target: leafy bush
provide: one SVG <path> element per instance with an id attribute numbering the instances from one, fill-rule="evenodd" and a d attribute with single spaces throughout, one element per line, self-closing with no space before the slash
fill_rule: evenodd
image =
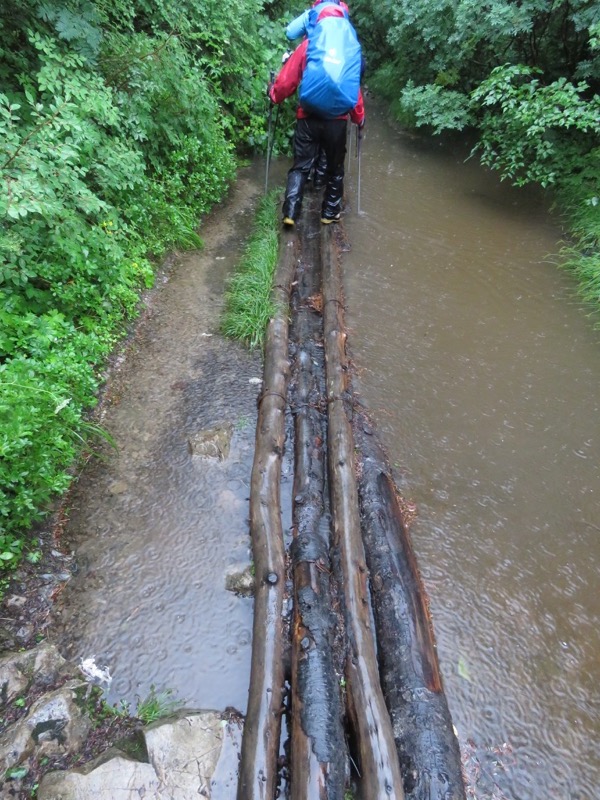
<path id="1" fill-rule="evenodd" d="M 549 85 L 543 85 L 539 78 L 540 71 L 519 65 L 495 68 L 489 77 L 472 94 L 472 102 L 485 110 L 480 124 L 482 161 L 495 168 L 518 185 L 533 182 L 546 186 L 560 182 L 561 177 L 574 169 L 583 170 L 587 155 L 594 152 L 593 146 L 600 134 L 600 98 L 596 95 L 586 99 L 589 86 L 583 81 L 575 85 L 561 77 Z"/>
<path id="2" fill-rule="evenodd" d="M 97 432 L 85 417 L 94 404 L 101 366 L 137 310 L 140 291 L 153 283 L 153 264 L 170 246 L 201 246 L 197 223 L 224 194 L 235 174 L 235 147 L 266 144 L 265 53 L 261 37 L 267 37 L 275 54 L 276 25 L 261 14 L 260 0 L 208 5 L 189 0 L 5 0 L 0 15 L 0 244 L 0 569 L 13 567 L 28 544 L 26 531 L 70 483 L 69 468 L 85 440 Z"/>
<path id="3" fill-rule="evenodd" d="M 402 110 L 405 114 L 409 114 L 415 126 L 429 125 L 435 134 L 445 130 L 462 130 L 473 122 L 469 99 L 462 93 L 451 90 L 446 90 L 440 85 L 415 86 L 413 82 L 409 81 L 401 93 L 400 103 Z"/>

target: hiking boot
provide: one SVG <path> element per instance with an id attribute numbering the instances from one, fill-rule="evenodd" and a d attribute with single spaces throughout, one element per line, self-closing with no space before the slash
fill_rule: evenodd
<path id="1" fill-rule="evenodd" d="M 321 216 L 321 224 L 327 224 L 336 223 L 340 221 L 340 213 L 332 215 L 328 215 L 324 214 Z"/>
<path id="2" fill-rule="evenodd" d="M 293 228 L 295 225 L 295 220 L 290 217 L 287 216 L 283 217 L 283 225 L 288 228 Z"/>

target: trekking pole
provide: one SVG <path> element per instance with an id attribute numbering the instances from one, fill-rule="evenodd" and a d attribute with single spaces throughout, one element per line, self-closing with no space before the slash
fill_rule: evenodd
<path id="1" fill-rule="evenodd" d="M 352 137 L 351 126 L 350 124 L 348 135 L 348 175 L 352 174 L 351 173 L 352 157 Z"/>
<path id="2" fill-rule="evenodd" d="M 358 163 L 357 195 L 357 213 L 360 214 L 361 212 L 360 198 L 361 188 L 361 152 L 362 132 L 359 126 L 357 126 L 356 139 L 356 151 Z"/>
<path id="3" fill-rule="evenodd" d="M 268 182 L 270 162 L 272 152 L 274 137 L 274 128 L 272 132 L 273 105 L 275 105 L 269 96 L 268 132 L 267 145 L 266 174 L 265 175 L 265 196 L 268 191 Z M 271 86 L 274 80 L 274 71 L 270 71 L 270 75 L 269 86 Z M 275 125 L 276 127 L 278 113 L 276 115 Z"/>

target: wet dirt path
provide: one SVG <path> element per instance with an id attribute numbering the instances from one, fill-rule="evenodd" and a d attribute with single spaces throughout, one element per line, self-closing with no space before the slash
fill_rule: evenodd
<path id="1" fill-rule="evenodd" d="M 256 169 L 243 171 L 230 200 L 200 228 L 205 248 L 178 258 L 164 284 L 152 294 L 147 316 L 139 327 L 123 367 L 112 380 L 103 424 L 117 443 L 118 454 L 105 447 L 105 461 L 89 464 L 72 497 L 64 543 L 75 551 L 78 571 L 64 591 L 51 634 L 68 658 L 95 656 L 97 663 L 109 665 L 113 678 L 108 698 L 112 702 L 146 696 L 153 684 L 157 690 L 170 689 L 190 706 L 245 709 L 249 668 L 253 602 L 225 590 L 225 573 L 250 562 L 247 524 L 249 480 L 253 453 L 257 395 L 262 368 L 259 356 L 223 338 L 217 333 L 225 279 L 236 264 L 249 230 L 264 176 Z M 230 456 L 223 462 L 191 455 L 189 440 L 198 432 L 224 422 L 233 425 Z"/>
<path id="2" fill-rule="evenodd" d="M 598 427 L 600 364 L 597 335 L 572 297 L 570 280 L 545 259 L 558 248 L 560 233 L 534 192 L 515 192 L 465 158 L 464 150 L 397 134 L 372 109 L 363 151 L 361 215 L 356 215 L 356 163 L 347 181 L 351 203 L 345 222 L 352 249 L 344 258 L 350 337 L 361 393 L 378 423 L 402 491 L 418 508 L 411 535 L 430 600 L 445 687 L 479 800 L 596 800 L 600 791 L 600 763 L 597 757 L 600 611 L 596 587 L 599 562 Z M 230 563 L 248 563 L 248 497 L 258 388 L 248 381 L 262 373 L 259 360 L 215 334 L 224 278 L 234 264 L 265 176 L 260 172 L 243 174 L 229 207 L 205 227 L 206 250 L 186 256 L 157 295 L 120 378 L 104 423 L 119 444 L 119 455 L 90 466 L 74 494 L 66 538 L 77 554 L 79 572 L 63 594 L 63 613 L 52 632 L 72 658 L 94 655 L 113 669 L 112 701 L 146 695 L 150 685 L 173 688 L 189 705 L 246 708 L 253 605 L 224 591 L 224 575 Z M 201 462 L 189 454 L 188 436 L 225 419 L 233 423 L 232 455 L 227 464 Z"/>

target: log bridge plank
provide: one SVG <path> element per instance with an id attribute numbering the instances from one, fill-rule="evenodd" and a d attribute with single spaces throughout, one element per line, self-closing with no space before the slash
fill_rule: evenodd
<path id="1" fill-rule="evenodd" d="M 290 745 L 291 800 L 344 800 L 350 761 L 355 765 L 361 800 L 465 800 L 459 750 L 443 690 L 427 603 L 389 469 L 367 417 L 352 398 L 347 357 L 339 256 L 333 226 L 319 226 L 316 198 L 309 196 L 298 233 L 283 233 L 274 290 L 277 312 L 267 328 L 263 389 L 260 395 L 250 501 L 250 528 L 256 580 L 250 689 L 240 764 L 237 800 L 274 800 L 278 792 L 281 728 L 286 682 L 291 686 Z M 289 557 L 285 550 L 281 516 L 280 483 L 288 404 L 292 410 L 294 447 L 293 536 Z M 286 586 L 293 582 L 293 608 L 290 664 L 287 659 L 289 644 L 282 614 Z"/>
<path id="2" fill-rule="evenodd" d="M 285 237 L 281 243 L 279 264 L 275 278 L 274 296 L 276 311 L 267 328 L 263 385 L 259 403 L 254 460 L 251 478 L 250 501 L 250 530 L 255 571 L 254 618 L 249 698 L 241 754 L 237 800 L 272 800 L 275 795 L 280 739 L 284 681 L 284 642 L 282 614 L 286 573 L 284 544 L 281 515 L 280 479 L 285 433 L 285 416 L 290 366 L 288 356 L 289 300 L 296 263 L 296 242 Z"/>

